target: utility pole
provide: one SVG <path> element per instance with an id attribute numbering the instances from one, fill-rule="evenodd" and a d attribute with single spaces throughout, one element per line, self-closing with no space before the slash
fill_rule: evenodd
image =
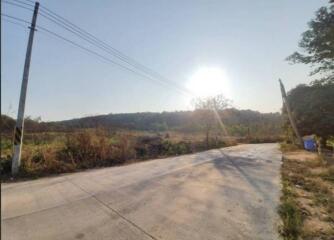
<path id="1" fill-rule="evenodd" d="M 13 159 L 12 160 L 12 175 L 17 174 L 20 166 L 21 156 L 22 140 L 23 136 L 24 120 L 24 116 L 26 96 L 28 80 L 30 64 L 32 48 L 33 41 L 36 24 L 36 22 L 39 6 L 39 2 L 35 2 L 35 5 L 31 24 L 26 54 L 24 68 L 20 95 L 18 112 L 14 135 Z"/>
<path id="2" fill-rule="evenodd" d="M 303 147 L 303 141 L 300 135 L 297 127 L 293 117 L 292 114 L 290 107 L 288 102 L 286 93 L 285 88 L 280 78 L 279 80 L 281 91 L 282 97 L 284 106 L 285 106 L 288 116 L 290 122 L 296 136 L 299 144 Z"/>

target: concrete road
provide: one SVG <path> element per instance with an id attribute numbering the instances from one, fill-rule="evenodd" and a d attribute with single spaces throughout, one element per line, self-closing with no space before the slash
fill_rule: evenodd
<path id="1" fill-rule="evenodd" d="M 278 217 L 275 209 L 279 201 L 280 183 L 279 169 L 281 162 L 281 155 L 276 144 L 259 144 L 255 145 L 243 145 L 200 153 L 143 162 L 125 166 L 100 169 L 25 182 L 1 184 L 1 215 L 2 239 L 42 240 L 49 239 L 110 239 L 114 240 L 171 239 L 175 240 L 236 239 L 262 239 L 269 240 L 278 239 L 277 228 Z"/>

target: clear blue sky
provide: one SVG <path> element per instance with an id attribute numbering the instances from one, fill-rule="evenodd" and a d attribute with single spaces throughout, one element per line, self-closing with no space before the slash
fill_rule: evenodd
<path id="1" fill-rule="evenodd" d="M 308 75 L 310 68 L 302 65 L 289 65 L 284 59 L 296 50 L 301 33 L 307 29 L 307 24 L 319 7 L 328 5 L 328 0 L 256 0 L 252 1 L 246 0 L 235 1 L 229 0 L 181 0 L 101 0 L 97 1 L 85 0 L 62 0 L 52 1 L 40 0 L 41 4 L 56 12 L 145 65 L 181 85 L 185 85 L 191 76 L 203 66 L 221 68 L 226 72 L 231 97 L 235 107 L 242 109 L 250 109 L 262 112 L 275 112 L 280 110 L 281 100 L 277 78 L 282 78 L 288 90 L 297 84 L 310 82 Z M 34 117 L 41 116 L 43 120 L 63 120 L 87 115 L 126 112 L 191 110 L 190 100 L 175 90 L 141 78 L 116 66 L 107 64 L 96 57 L 50 36 L 37 32 L 35 36 L 27 97 L 26 114 Z M 28 34 L 28 30 L 2 21 L 1 47 L 2 69 L 1 107 L 4 114 L 16 115 Z M 40 16 L 37 21 L 41 25 L 89 47 L 89 45 Z M 31 12 L 2 3 L 2 13 L 13 15 L 31 21 Z"/>

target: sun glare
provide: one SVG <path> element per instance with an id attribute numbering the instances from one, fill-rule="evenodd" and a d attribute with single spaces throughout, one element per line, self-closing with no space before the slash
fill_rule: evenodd
<path id="1" fill-rule="evenodd" d="M 225 72 L 221 68 L 207 67 L 203 67 L 196 71 L 190 78 L 186 85 L 187 89 L 199 97 L 206 97 L 213 96 L 219 94 L 224 94 L 225 97 L 231 97 L 228 85 L 228 79 Z"/>

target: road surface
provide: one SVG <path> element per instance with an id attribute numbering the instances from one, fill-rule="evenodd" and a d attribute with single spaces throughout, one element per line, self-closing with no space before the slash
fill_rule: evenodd
<path id="1" fill-rule="evenodd" d="M 263 239 L 268 240 L 278 239 L 277 228 L 278 218 L 276 211 L 280 193 L 280 173 L 281 155 L 276 144 L 258 144 L 254 145 L 243 145 L 176 157 L 149 161 L 118 167 L 99 169 L 24 182 L 2 184 L 1 189 L 1 215 L 2 239 L 42 240 L 55 239 L 64 240 L 69 239 L 148 240 L 152 239 L 181 240 Z"/>

